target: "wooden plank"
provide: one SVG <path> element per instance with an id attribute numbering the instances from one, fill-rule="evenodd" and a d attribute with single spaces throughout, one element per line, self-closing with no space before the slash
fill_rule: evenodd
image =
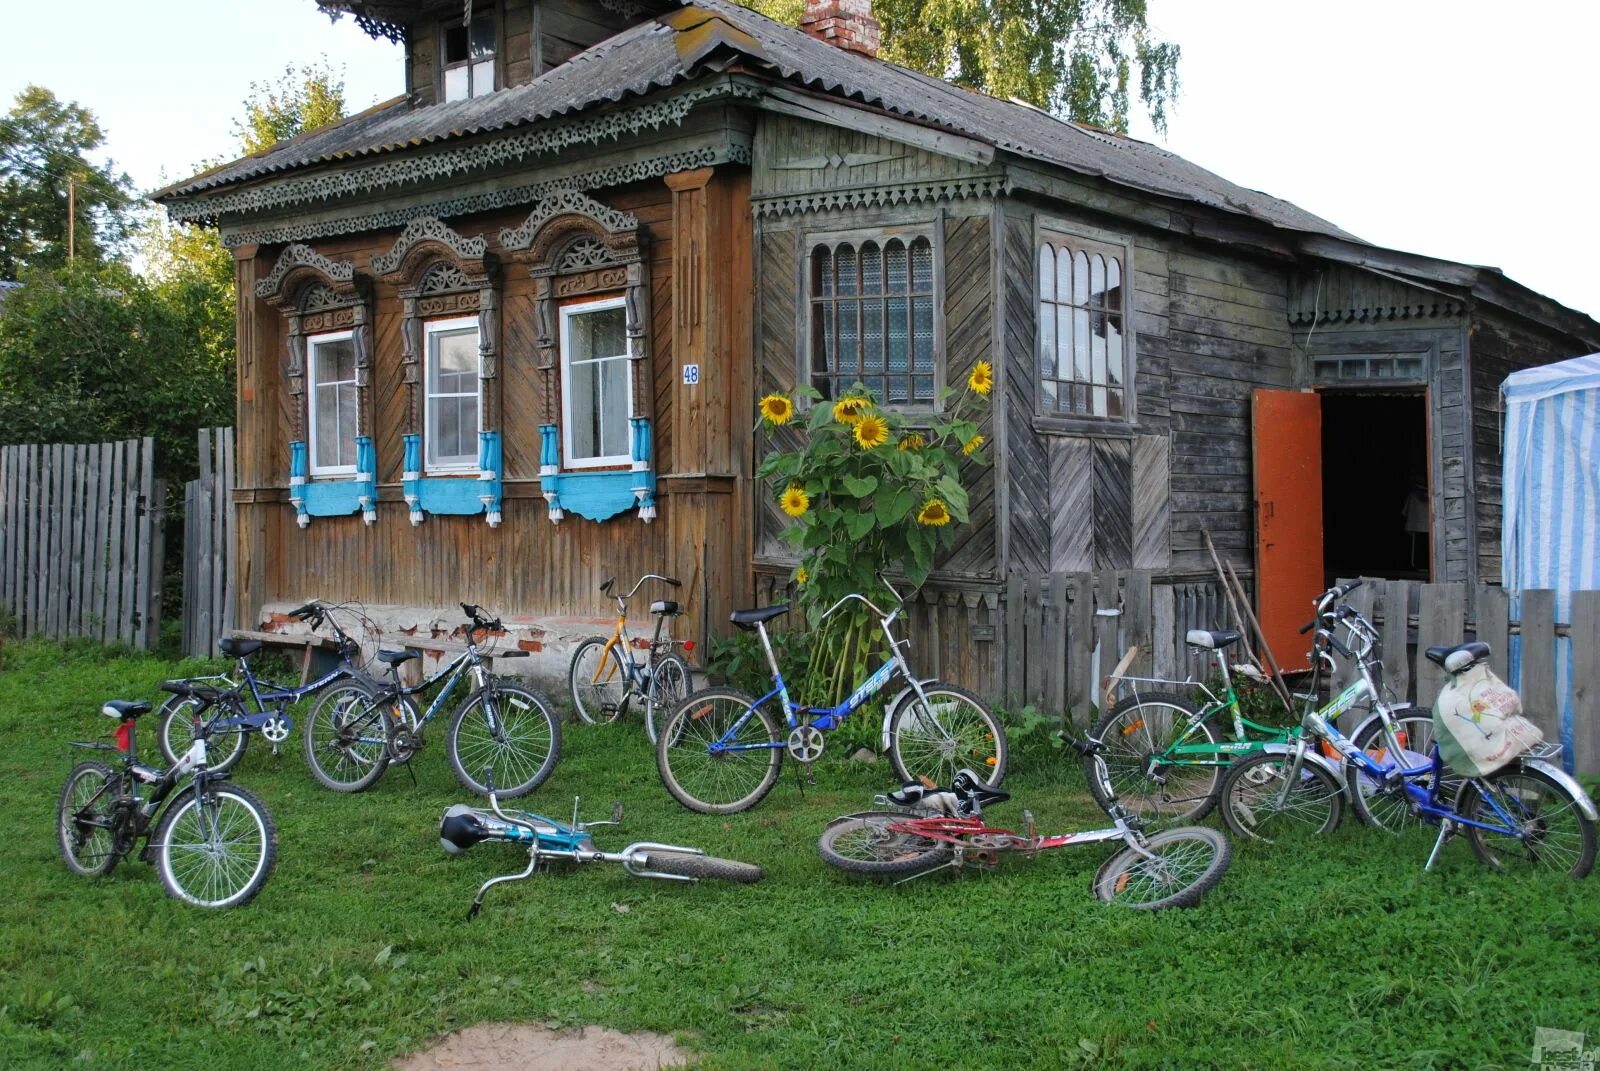
<path id="1" fill-rule="evenodd" d="M 1049 553 L 1050 569 L 1063 572 L 1089 569 L 1093 564 L 1093 518 L 1095 513 L 1092 495 L 1094 460 L 1090 442 L 1085 439 L 1058 439 L 1051 443 L 1049 449 L 1049 482 L 1041 501 L 1029 501 L 1019 496 L 1012 496 L 1013 511 L 1030 515 L 1048 509 Z"/>
<path id="2" fill-rule="evenodd" d="M 1153 675 L 1158 678 L 1175 680 L 1181 678 L 1179 635 L 1175 618 L 1176 606 L 1176 588 L 1170 584 L 1160 584 L 1152 586 L 1152 605 Z"/>
<path id="3" fill-rule="evenodd" d="M 1385 619 L 1381 629 L 1382 641 L 1381 650 L 1385 671 L 1385 678 L 1398 701 L 1405 701 L 1409 694 L 1412 678 L 1408 645 L 1408 616 L 1412 582 L 1391 580 L 1384 585 L 1383 603 Z M 1423 701 L 1425 705 L 1431 704 L 1431 697 Z"/>
<path id="4" fill-rule="evenodd" d="M 1463 641 L 1465 586 L 1461 584 L 1424 584 L 1421 590 L 1418 619 L 1416 668 L 1417 700 L 1419 704 L 1430 706 L 1447 676 L 1444 671 L 1426 658 L 1424 652 L 1430 646 L 1459 644 Z"/>
<path id="5" fill-rule="evenodd" d="M 1027 578 L 1026 602 L 1030 609 L 1027 636 L 1027 647 L 1025 659 L 1026 680 L 1025 695 L 1028 703 L 1042 709 L 1045 701 L 1043 671 L 1045 661 L 1043 599 L 1043 591 L 1046 580 L 1045 576 L 1034 575 Z"/>
<path id="6" fill-rule="evenodd" d="M 159 639 L 162 586 L 165 550 L 165 538 L 166 480 L 154 478 L 150 483 L 148 523 L 149 558 L 146 570 L 147 589 L 141 607 L 143 618 L 143 629 L 140 645 L 143 650 L 153 650 Z"/>
<path id="7" fill-rule="evenodd" d="M 1560 742 L 1560 710 L 1556 688 L 1555 661 L 1555 592 L 1548 589 L 1526 589 L 1521 592 L 1520 604 L 1521 636 L 1521 669 L 1518 686 L 1526 716 L 1542 730 L 1547 741 Z"/>
<path id="8" fill-rule="evenodd" d="M 1600 776 L 1600 591 L 1582 590 L 1573 593 L 1571 614 L 1572 702 L 1571 710 L 1574 772 L 1582 776 Z"/>
<path id="9" fill-rule="evenodd" d="M 103 637 L 107 644 L 120 642 L 121 589 L 124 573 L 121 549 L 124 545 L 123 524 L 124 517 L 123 484 L 125 476 L 125 462 L 123 444 L 119 442 L 109 443 L 110 456 L 107 492 L 107 531 L 106 614 Z"/>
<path id="10" fill-rule="evenodd" d="M 50 509 L 50 525 L 45 537 L 45 551 L 49 564 L 49 576 L 47 614 L 47 635 L 56 638 L 64 637 L 66 569 L 61 552 L 66 521 L 67 456 L 64 444 L 55 444 L 51 446 Z"/>
<path id="11" fill-rule="evenodd" d="M 1162 435 L 1135 436 L 1132 448 L 1132 566 L 1142 569 L 1162 569 L 1170 564 L 1169 533 L 1171 522 L 1170 436 Z"/>
<path id="12" fill-rule="evenodd" d="M 1122 613 L 1118 571 L 1103 568 L 1095 576 L 1094 589 L 1094 641 L 1098 651 L 1098 668 L 1090 675 L 1090 703 L 1097 709 L 1101 702 L 1101 678 L 1110 672 L 1122 656 L 1119 641 Z"/>
<path id="13" fill-rule="evenodd" d="M 155 547 L 157 506 L 153 473 L 153 439 L 145 438 L 139 442 L 139 479 L 137 490 L 141 511 L 138 520 L 136 586 L 134 600 L 135 617 L 133 623 L 132 642 L 142 648 L 148 644 L 149 609 L 154 570 L 160 567 L 153 562 Z"/>
<path id="14" fill-rule="evenodd" d="M 1046 641 L 1044 656 L 1046 660 L 1047 709 L 1053 714 L 1059 715 L 1065 725 L 1068 707 L 1067 678 L 1067 630 L 1068 574 L 1056 572 L 1048 576 L 1048 611 L 1043 623 L 1043 633 Z"/>
<path id="15" fill-rule="evenodd" d="M 192 530 L 195 578 L 195 596 L 193 604 L 185 610 L 194 618 L 196 651 L 207 654 L 212 653 L 217 639 L 213 608 L 213 557 L 215 552 L 213 519 L 215 490 L 211 457 L 205 431 L 201 431 L 200 463 L 194 524 Z"/>
<path id="16" fill-rule="evenodd" d="M 1008 577 L 1001 640 L 1005 648 L 1005 693 L 1008 703 L 1021 706 L 1026 704 L 1024 674 L 1025 638 L 1025 589 L 1022 575 L 1013 571 Z"/>
<path id="17" fill-rule="evenodd" d="M 131 646 L 134 639 L 134 622 L 136 610 L 136 594 L 135 573 L 137 568 L 138 524 L 138 486 L 140 467 L 137 440 L 128 440 L 120 443 L 123 465 L 123 482 L 121 488 L 121 518 L 122 528 L 118 557 L 121 580 L 117 641 Z"/>
<path id="18" fill-rule="evenodd" d="M 1135 570 L 1126 575 L 1125 613 L 1122 623 L 1122 646 L 1124 651 L 1136 645 L 1139 649 L 1138 656 L 1131 665 L 1129 672 L 1135 676 L 1151 676 L 1153 669 L 1152 601 L 1152 574 L 1147 570 Z"/>
<path id="19" fill-rule="evenodd" d="M 26 447 L 25 479 L 28 487 L 28 499 L 25 504 L 22 529 L 25 534 L 26 544 L 22 580 L 25 588 L 23 599 L 25 614 L 21 629 L 22 635 L 27 636 L 37 631 L 38 592 L 39 582 L 38 570 L 39 514 L 42 491 L 40 473 L 40 448 L 32 443 Z"/>
<path id="20" fill-rule="evenodd" d="M 1095 604 L 1092 573 L 1082 572 L 1073 574 L 1071 587 L 1072 597 L 1068 621 L 1068 636 L 1069 706 L 1074 722 L 1080 726 L 1092 724 L 1091 708 L 1096 701 L 1097 686 L 1092 670 L 1092 657 L 1095 625 L 1094 610 Z"/>
<path id="21" fill-rule="evenodd" d="M 83 636 L 87 624 L 84 617 L 85 534 L 88 518 L 86 506 L 87 483 L 86 460 L 88 444 L 70 445 L 72 488 L 67 548 L 66 553 L 70 558 L 68 633 L 73 636 Z"/>
<path id="22" fill-rule="evenodd" d="M 85 480 L 83 499 L 83 569 L 80 618 L 82 633 L 93 639 L 98 639 L 99 612 L 96 603 L 96 595 L 101 583 L 96 562 L 96 547 L 101 516 L 99 507 L 100 481 L 100 444 L 94 443 L 83 446 L 85 454 L 84 462 Z"/>
<path id="23" fill-rule="evenodd" d="M 15 476 L 12 470 L 14 447 L 0 445 L 0 611 L 14 613 L 12 586 L 14 574 L 10 555 L 14 549 L 14 524 L 11 514 L 11 506 L 15 485 Z"/>
<path id="24" fill-rule="evenodd" d="M 184 536 L 181 578 L 182 614 L 181 639 L 182 649 L 186 655 L 193 656 L 197 654 L 195 639 L 196 571 L 197 556 L 195 550 L 196 506 L 198 495 L 199 480 L 185 482 L 184 489 Z"/>
<path id="25" fill-rule="evenodd" d="M 1476 641 L 1487 643 L 1492 651 L 1491 662 L 1505 678 L 1510 679 L 1509 662 L 1509 598 L 1505 590 L 1499 586 L 1478 585 L 1475 592 Z"/>
<path id="26" fill-rule="evenodd" d="M 224 591 L 220 624 L 224 631 L 238 625 L 234 565 L 237 543 L 236 530 L 237 511 L 233 501 L 235 481 L 235 432 L 233 428 L 223 429 L 224 454 L 221 475 L 220 499 L 225 519 L 221 579 Z"/>
<path id="27" fill-rule="evenodd" d="M 96 510 L 97 514 L 95 558 L 96 585 L 95 596 L 95 612 L 97 617 L 96 638 L 103 643 L 109 640 L 111 626 L 109 604 L 109 594 L 114 582 L 108 543 L 113 538 L 115 486 L 114 470 L 115 448 L 112 442 L 98 444 L 98 461 L 99 483 Z"/>

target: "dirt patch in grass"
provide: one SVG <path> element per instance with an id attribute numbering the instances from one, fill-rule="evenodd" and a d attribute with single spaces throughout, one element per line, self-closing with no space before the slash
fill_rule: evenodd
<path id="1" fill-rule="evenodd" d="M 472 1026 L 444 1038 L 426 1050 L 397 1059 L 392 1066 L 398 1071 L 655 1071 L 659 1068 L 684 1066 L 688 1056 L 666 1035 L 649 1032 L 624 1033 L 607 1028 L 587 1027 L 553 1031 L 535 1024 L 493 1023 Z"/>

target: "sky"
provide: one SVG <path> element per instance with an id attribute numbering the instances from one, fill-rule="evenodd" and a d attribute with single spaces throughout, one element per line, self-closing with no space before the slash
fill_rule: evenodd
<path id="1" fill-rule="evenodd" d="M 1182 47 L 1180 98 L 1164 138 L 1138 122 L 1132 131 L 1238 183 L 1290 201 L 1377 245 L 1502 269 L 1514 279 L 1600 320 L 1600 216 L 1590 204 L 1597 166 L 1593 43 L 1600 38 L 1600 5 L 1587 0 L 1337 0 L 1148 0 L 1152 28 Z M 333 25 L 311 0 L 77 0 L 65 36 L 54 5 L 30 0 L 0 0 L 0 109 L 26 84 L 36 83 L 94 110 L 109 133 L 108 153 L 145 191 L 186 176 L 202 161 L 235 154 L 232 126 L 251 85 L 324 53 L 345 68 L 348 107 L 356 111 L 404 90 L 400 48 L 368 39 L 349 19 Z"/>

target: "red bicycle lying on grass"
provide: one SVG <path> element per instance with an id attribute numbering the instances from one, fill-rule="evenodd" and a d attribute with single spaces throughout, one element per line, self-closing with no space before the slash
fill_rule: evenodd
<path id="1" fill-rule="evenodd" d="M 1030 857 L 1044 850 L 1121 839 L 1126 846 L 1107 860 L 1096 873 L 1091 887 L 1100 900 L 1138 909 L 1151 910 L 1196 904 L 1221 878 L 1231 862 L 1231 847 L 1224 833 L 1202 826 L 1181 827 L 1145 835 L 1140 819 L 1122 808 L 1110 783 L 1098 742 L 1067 740 L 1092 761 L 1104 794 L 1104 807 L 1114 824 L 1109 828 L 1054 835 L 1039 835 L 1031 812 L 1023 811 L 1024 832 L 990 825 L 982 818 L 983 807 L 1008 801 L 1011 793 L 988 787 L 971 770 L 958 771 L 947 790 L 912 782 L 876 801 L 900 809 L 846 815 L 829 824 L 819 839 L 819 854 L 825 863 L 848 872 L 878 876 L 901 876 L 902 883 L 943 869 L 970 866 L 993 869 L 1004 852 L 1020 852 Z"/>

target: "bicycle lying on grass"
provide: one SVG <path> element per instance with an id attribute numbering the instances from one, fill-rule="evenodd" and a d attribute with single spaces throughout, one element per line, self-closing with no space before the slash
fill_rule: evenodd
<path id="1" fill-rule="evenodd" d="M 307 719 L 304 740 L 307 760 L 316 779 L 330 790 L 360 792 L 375 783 L 391 763 L 406 763 L 423 747 L 425 727 L 444 710 L 462 678 L 471 678 L 471 690 L 454 714 L 446 734 L 446 752 L 456 779 L 468 790 L 484 796 L 490 789 L 468 772 L 492 767 L 512 772 L 505 796 L 522 796 L 547 780 L 560 757 L 560 726 L 549 701 L 530 687 L 501 679 L 490 672 L 486 653 L 474 638 L 480 633 L 504 633 L 504 624 L 497 618 L 486 618 L 479 606 L 462 603 L 467 637 L 466 648 L 432 676 L 409 688 L 399 681 L 399 666 L 419 656 L 416 650 L 378 652 L 377 659 L 389 667 L 388 681 L 373 681 L 371 694 L 341 694 L 335 702 L 320 704 Z M 421 715 L 409 698 L 443 681 L 442 688 Z M 492 655 L 498 658 L 526 657 L 527 651 L 513 650 Z"/>
<path id="2" fill-rule="evenodd" d="M 543 862 L 562 861 L 578 864 L 602 862 L 619 864 L 635 877 L 694 882 L 701 879 L 717 879 L 750 884 L 762 879 L 763 871 L 755 865 L 708 856 L 695 848 L 639 841 L 618 852 L 600 851 L 588 831 L 600 826 L 621 824 L 622 804 L 614 804 L 611 819 L 586 822 L 578 821 L 579 798 L 574 798 L 573 817 L 570 824 L 525 811 L 507 811 L 501 808 L 497 792 L 490 788 L 488 810 L 457 803 L 448 808 L 441 819 L 440 842 L 447 853 L 458 854 L 484 841 L 521 844 L 526 847 L 529 861 L 525 870 L 488 879 L 479 889 L 467 914 L 469 920 L 479 912 L 486 892 L 494 885 L 531 878 Z M 492 783 L 492 771 L 486 771 L 485 783 Z"/>
<path id="3" fill-rule="evenodd" d="M 1031 858 L 1042 851 L 1121 839 L 1125 846 L 1102 864 L 1091 883 L 1098 899 L 1145 911 L 1196 904 L 1222 877 L 1232 860 L 1228 837 L 1216 830 L 1198 825 L 1145 834 L 1141 819 L 1118 804 L 1097 740 L 1077 741 L 1063 735 L 1095 771 L 1106 802 L 1102 804 L 1113 823 L 1110 828 L 1041 836 L 1030 811 L 1023 812 L 1023 832 L 987 824 L 982 809 L 1008 800 L 1011 794 L 986 786 L 969 770 L 961 770 L 944 790 L 910 782 L 876 801 L 900 810 L 858 813 L 836 819 L 822 832 L 817 850 L 825 863 L 848 872 L 876 876 L 898 876 L 902 883 L 937 871 L 972 866 L 993 870 L 1003 853 L 1016 852 Z"/>
<path id="4" fill-rule="evenodd" d="M 836 707 L 808 707 L 792 701 L 766 632 L 766 622 L 788 612 L 787 604 L 734 612 L 730 618 L 737 627 L 758 632 L 775 688 L 758 699 L 732 688 L 712 688 L 691 695 L 670 715 L 657 740 L 657 769 L 670 794 L 687 808 L 705 813 L 732 814 L 754 807 L 776 784 L 785 752 L 803 765 L 816 761 L 824 751 L 825 735 L 899 676 L 906 684 L 887 706 L 884 734 L 892 766 L 902 781 L 944 782 L 969 764 L 982 769 L 985 785 L 999 785 L 1006 771 L 1006 738 L 997 718 L 977 696 L 954 685 L 915 676 L 903 654 L 910 641 L 896 638 L 892 628 L 904 604 L 887 613 L 855 592 L 839 600 L 821 616 L 823 621 L 853 599 L 874 612 L 890 649 L 889 659 Z"/>
<path id="5" fill-rule="evenodd" d="M 211 772 L 220 773 L 232 769 L 244 756 L 250 735 L 258 733 L 271 744 L 275 755 L 293 732 L 294 723 L 288 708 L 308 697 L 325 692 L 328 702 L 345 690 L 364 696 L 372 691 L 363 670 L 355 661 L 361 645 L 341 628 L 331 611 L 344 609 L 313 601 L 291 611 L 289 615 L 307 622 L 313 630 L 329 623 L 338 642 L 339 664 L 321 677 L 297 687 L 271 682 L 254 676 L 249 659 L 265 645 L 261 641 L 223 637 L 217 645 L 222 654 L 236 659 L 235 678 L 223 675 L 185 679 L 182 683 L 208 688 L 206 701 L 191 693 L 175 694 L 164 702 L 158 713 L 157 738 L 167 763 L 175 764 L 192 743 L 195 716 L 211 710 L 206 722 L 210 741 Z"/>
<path id="6" fill-rule="evenodd" d="M 644 705 L 646 734 L 653 745 L 657 738 L 656 712 L 661 711 L 663 718 L 691 691 L 692 674 L 686 661 L 672 650 L 679 642 L 663 636 L 665 624 L 681 610 L 676 600 L 652 601 L 650 612 L 657 620 L 644 662 L 635 660 L 632 640 L 627 631 L 627 602 L 647 580 L 656 580 L 678 589 L 681 585 L 678 579 L 647 573 L 624 595 L 611 595 L 615 578 L 606 579 L 599 591 L 616 599 L 618 619 L 611 637 L 593 636 L 578 644 L 569 667 L 569 689 L 578 717 L 587 724 L 610 723 L 623 717 L 635 699 Z M 693 642 L 681 642 L 685 650 L 692 650 Z"/>
<path id="7" fill-rule="evenodd" d="M 74 766 L 61 790 L 57 810 L 58 844 L 69 870 L 83 876 L 105 876 L 145 837 L 141 860 L 154 863 L 167 894 L 187 903 L 210 908 L 236 907 L 250 901 L 266 883 L 276 861 L 276 830 L 267 808 L 255 796 L 208 768 L 208 728 L 197 718 L 192 743 L 174 766 L 159 771 L 137 763 L 136 723 L 153 708 L 149 702 L 109 701 L 100 712 L 120 722 L 115 743 L 73 742 L 74 747 L 122 752 L 120 767 L 93 759 Z M 182 695 L 205 690 L 171 681 L 162 688 Z"/>

